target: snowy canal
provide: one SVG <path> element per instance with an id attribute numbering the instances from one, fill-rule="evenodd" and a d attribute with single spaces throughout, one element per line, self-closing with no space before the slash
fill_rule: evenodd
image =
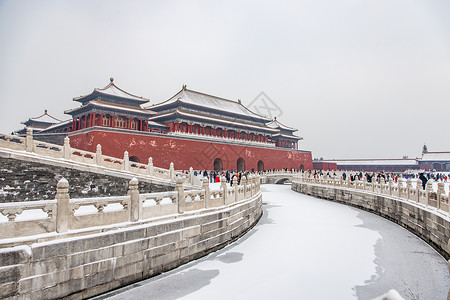
<path id="1" fill-rule="evenodd" d="M 376 215 L 340 204 L 307 196 L 291 191 L 289 185 L 262 185 L 264 214 L 259 223 L 241 239 L 217 252 L 160 275 L 98 297 L 117 299 L 179 299 L 371 299 L 394 288 L 406 299 L 446 299 L 450 283 L 446 260 L 421 240 L 406 230 Z"/>

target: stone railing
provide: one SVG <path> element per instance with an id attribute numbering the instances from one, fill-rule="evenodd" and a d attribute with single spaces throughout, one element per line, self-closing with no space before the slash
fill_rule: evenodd
<path id="1" fill-rule="evenodd" d="M 447 259 L 450 259 L 450 246 L 449 242 L 450 232 L 449 194 L 445 192 L 445 183 L 437 182 L 437 189 L 433 188 L 434 184 L 432 180 L 428 181 L 424 191 L 420 180 L 415 181 L 408 179 L 400 178 L 396 184 L 392 181 L 371 182 L 356 180 L 343 180 L 342 176 L 331 177 L 327 176 L 315 176 L 304 173 L 295 176 L 291 188 L 295 191 L 316 197 L 334 201 L 357 207 L 375 213 L 392 221 L 406 228 L 420 237 L 433 247 Z"/>
<path id="2" fill-rule="evenodd" d="M 69 160 L 80 163 L 108 168 L 115 170 L 125 171 L 141 175 L 145 175 L 173 181 L 177 175 L 181 175 L 181 172 L 175 171 L 173 163 L 170 164 L 169 169 L 158 168 L 153 165 L 153 159 L 150 157 L 147 164 L 145 164 L 129 161 L 128 151 L 124 151 L 124 158 L 119 158 L 103 155 L 101 145 L 97 145 L 95 153 L 73 148 L 70 145 L 70 141 L 69 137 L 64 138 L 64 146 L 38 141 L 33 139 L 32 131 L 29 127 L 25 138 L 12 135 L 0 134 L 0 147 L 15 150 L 24 151 L 37 154 L 48 157 Z"/>
<path id="3" fill-rule="evenodd" d="M 235 179 L 231 187 L 226 187 L 226 181 L 222 177 L 220 189 L 210 189 L 208 181 L 204 178 L 201 189 L 193 190 L 185 190 L 183 185 L 187 178 L 177 178 L 175 191 L 144 194 L 140 194 L 138 188 L 138 180 L 134 177 L 129 183 L 128 195 L 116 197 L 103 197 L 80 199 L 70 199 L 68 192 L 69 184 L 64 178 L 58 182 L 56 200 L 25 202 L 17 202 L 0 204 L 0 212 L 3 217 L 3 222 L 0 222 L 0 237 L 3 241 L 1 247 L 11 246 L 12 242 L 4 239 L 16 238 L 51 233 L 63 233 L 73 230 L 87 229 L 98 226 L 103 226 L 127 222 L 135 222 L 152 218 L 163 217 L 224 206 L 250 198 L 259 193 L 260 188 L 259 177 L 250 175 L 248 179 L 244 177 L 239 186 Z"/>
<path id="4" fill-rule="evenodd" d="M 11 206 L 0 205 L 0 210 L 9 216 L 9 221 L 0 224 L 0 234 L 13 238 L 0 240 L 0 261 L 1 299 L 86 299 L 122 287 L 167 271 L 219 249 L 238 239 L 254 226 L 262 215 L 262 200 L 257 176 L 249 178 L 245 185 L 224 186 L 211 190 L 205 181 L 201 190 L 183 190 L 182 185 L 183 179 L 177 180 L 176 191 L 150 194 L 139 194 L 136 180 L 132 178 L 127 196 L 92 199 L 70 199 L 67 193 L 68 184 L 66 180 L 59 181 L 56 200 L 35 202 L 30 207 L 18 202 Z M 19 220 L 29 209 L 39 210 L 46 218 L 33 220 Z M 20 237 L 32 231 L 49 233 Z"/>
<path id="5" fill-rule="evenodd" d="M 399 178 L 397 184 L 391 179 L 386 183 L 382 177 L 381 182 L 377 181 L 369 182 L 365 180 L 362 181 L 357 179 L 352 181 L 347 177 L 345 181 L 342 176 L 338 176 L 334 177 L 325 175 L 319 176 L 314 176 L 302 173 L 294 177 L 302 182 L 341 187 L 371 192 L 384 195 L 392 196 L 415 203 L 419 203 L 427 207 L 431 207 L 437 209 L 441 213 L 449 215 L 449 193 L 445 191 L 445 182 L 437 182 L 437 190 L 434 189 L 434 182 L 432 179 L 428 180 L 424 191 L 420 180 L 416 180 Z"/>

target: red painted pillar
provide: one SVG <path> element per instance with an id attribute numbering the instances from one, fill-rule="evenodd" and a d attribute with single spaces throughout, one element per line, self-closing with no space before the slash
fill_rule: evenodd
<path id="1" fill-rule="evenodd" d="M 111 127 L 114 128 L 115 128 L 115 115 L 113 115 L 112 118 L 112 122 Z"/>
<path id="2" fill-rule="evenodd" d="M 179 131 L 179 121 L 177 121 L 176 126 L 176 131 Z"/>
<path id="3" fill-rule="evenodd" d="M 213 134 L 213 136 L 216 136 L 216 127 L 214 127 Z"/>
<path id="4" fill-rule="evenodd" d="M 91 121 L 92 125 L 92 126 L 96 126 L 97 125 L 96 122 L 96 114 L 97 113 L 93 112 L 92 123 Z"/>
<path id="5" fill-rule="evenodd" d="M 205 133 L 205 126 L 202 126 L 202 135 L 206 134 Z"/>
<path id="6" fill-rule="evenodd" d="M 145 131 L 148 132 L 148 118 L 145 123 Z"/>
<path id="7" fill-rule="evenodd" d="M 99 126 L 103 126 L 103 113 L 101 113 L 100 118 L 100 122 Z"/>

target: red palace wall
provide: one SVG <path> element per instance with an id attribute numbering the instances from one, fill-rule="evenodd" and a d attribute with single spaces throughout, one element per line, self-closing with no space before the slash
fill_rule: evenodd
<path id="1" fill-rule="evenodd" d="M 154 165 L 163 168 L 168 168 L 170 163 L 173 162 L 176 170 L 187 170 L 191 167 L 198 170 L 214 170 L 214 159 L 221 158 L 223 170 L 237 169 L 237 160 L 241 157 L 245 160 L 245 170 L 258 170 L 258 161 L 262 160 L 264 164 L 264 170 L 288 168 L 299 169 L 303 166 L 304 170 L 313 169 L 312 157 L 311 152 L 306 151 L 263 148 L 192 140 L 168 136 L 167 137 L 145 134 L 104 131 L 98 130 L 90 130 L 70 135 L 71 147 L 95 153 L 97 144 L 101 144 L 103 155 L 123 158 L 124 151 L 128 151 L 130 157 L 134 156 L 138 157 L 140 163 L 148 164 L 148 158 L 152 156 Z"/>

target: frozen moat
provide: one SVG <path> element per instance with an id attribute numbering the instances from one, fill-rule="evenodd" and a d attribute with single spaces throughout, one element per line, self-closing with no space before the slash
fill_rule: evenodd
<path id="1" fill-rule="evenodd" d="M 371 299 L 394 288 L 406 299 L 446 299 L 450 284 L 447 263 L 437 252 L 410 232 L 376 215 L 340 204 L 315 198 L 294 192 L 287 185 L 262 185 L 261 189 L 263 193 L 264 215 L 258 224 L 241 239 L 223 249 L 171 271 L 98 297 L 116 299 L 327 299 Z"/>

